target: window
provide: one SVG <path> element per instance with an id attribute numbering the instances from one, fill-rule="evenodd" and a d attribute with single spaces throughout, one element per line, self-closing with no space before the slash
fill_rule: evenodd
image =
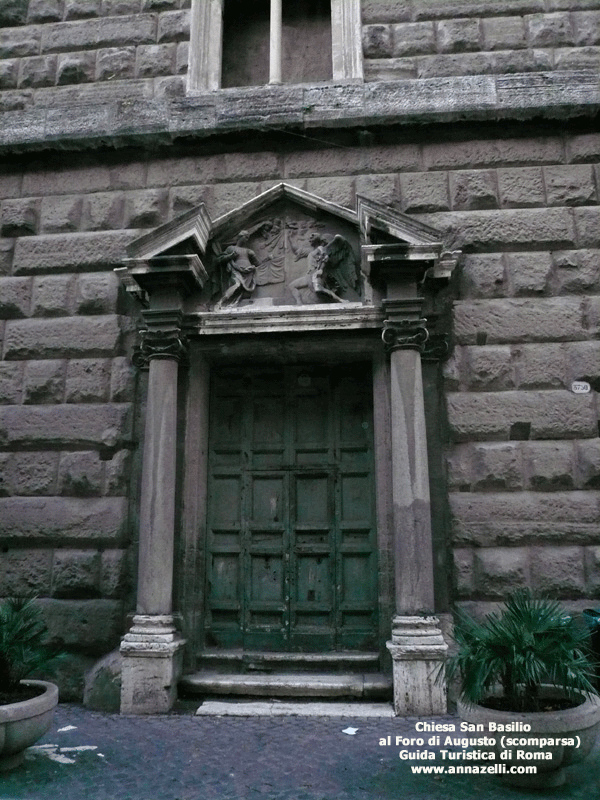
<path id="1" fill-rule="evenodd" d="M 362 61 L 360 27 L 360 0 L 256 0 L 251 4 L 244 0 L 193 0 L 188 88 L 193 91 L 209 91 L 222 88 L 271 84 L 362 79 Z"/>

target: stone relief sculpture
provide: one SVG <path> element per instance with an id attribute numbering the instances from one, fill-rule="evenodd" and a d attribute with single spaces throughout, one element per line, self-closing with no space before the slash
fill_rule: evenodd
<path id="1" fill-rule="evenodd" d="M 226 305 L 237 305 L 242 298 L 246 295 L 250 296 L 256 287 L 256 274 L 259 263 L 258 259 L 253 250 L 245 246 L 249 242 L 250 234 L 247 230 L 243 230 L 238 235 L 235 245 L 231 245 L 221 254 L 217 256 L 217 265 L 224 265 L 230 284 L 214 308 L 219 309 Z"/>
<path id="2" fill-rule="evenodd" d="M 295 249 L 292 243 L 292 248 L 296 254 L 296 260 L 307 258 L 307 271 L 305 275 L 289 283 L 289 287 L 297 304 L 303 304 L 300 288 L 310 288 L 318 295 L 323 295 L 336 302 L 345 302 L 343 295 L 351 288 L 358 292 L 360 283 L 360 272 L 351 246 L 347 240 L 339 234 L 332 237 L 326 234 L 312 233 L 309 239 L 309 244 L 313 249 L 308 252 Z"/>

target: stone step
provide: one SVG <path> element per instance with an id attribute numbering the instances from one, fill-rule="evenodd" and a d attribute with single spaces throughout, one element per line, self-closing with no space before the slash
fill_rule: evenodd
<path id="1" fill-rule="evenodd" d="M 226 650 L 220 649 L 207 649 L 200 653 L 197 660 L 198 671 L 224 672 L 228 674 L 307 672 L 332 673 L 374 673 L 379 671 L 379 654 L 375 652 L 343 652 L 309 653 L 252 651 L 238 649 Z"/>
<path id="2" fill-rule="evenodd" d="M 179 683 L 179 688 L 187 693 L 201 694 L 276 697 L 348 697 L 370 699 L 391 698 L 392 688 L 392 677 L 379 673 L 281 673 L 259 674 L 225 674 L 220 672 L 200 671 L 183 677 Z"/>

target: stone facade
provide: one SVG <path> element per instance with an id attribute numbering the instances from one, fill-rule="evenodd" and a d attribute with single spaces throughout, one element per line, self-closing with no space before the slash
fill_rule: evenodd
<path id="1" fill-rule="evenodd" d="M 214 221 L 282 182 L 352 210 L 360 195 L 439 230 L 445 247 L 464 254 L 444 295 L 444 314 L 451 306 L 451 349 L 442 367 L 424 367 L 432 520 L 435 609 L 446 613 L 456 601 L 483 612 L 510 590 L 524 585 L 558 596 L 574 609 L 597 605 L 600 594 L 600 452 L 598 394 L 600 385 L 600 135 L 598 131 L 600 35 L 600 0 L 362 1 L 363 81 L 187 92 L 191 1 L 181 0 L 9 0 L 0 9 L 0 341 L 0 595 L 35 593 L 42 598 L 51 629 L 75 655 L 67 686 L 71 697 L 82 695 L 82 671 L 118 645 L 135 610 L 146 378 L 131 362 L 140 323 L 140 308 L 112 271 L 124 264 L 129 244 L 203 202 Z M 574 381 L 590 383 L 589 393 L 573 393 Z M 175 609 L 190 602 L 175 591 Z M 176 572 L 192 569 L 176 560 Z"/>

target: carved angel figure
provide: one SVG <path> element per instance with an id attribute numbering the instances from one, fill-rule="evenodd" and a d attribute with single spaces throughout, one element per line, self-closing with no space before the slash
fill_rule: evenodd
<path id="1" fill-rule="evenodd" d="M 328 235 L 313 233 L 308 241 L 313 249 L 309 253 L 296 251 L 296 261 L 303 257 L 307 257 L 307 271 L 305 275 L 293 281 L 288 285 L 297 304 L 303 303 L 300 291 L 303 288 L 310 288 L 318 295 L 325 295 L 335 302 L 344 302 L 343 294 L 347 293 L 350 288 L 358 291 L 360 284 L 360 272 L 351 246 L 347 240 L 340 235 L 335 235 L 332 240 Z"/>
<path id="2" fill-rule="evenodd" d="M 250 295 L 256 287 L 256 272 L 259 262 L 253 250 L 245 246 L 249 239 L 250 233 L 244 230 L 238 234 L 235 245 L 228 246 L 224 252 L 217 256 L 216 262 L 220 265 L 224 264 L 230 284 L 214 308 L 219 309 L 226 305 L 237 305 L 244 295 Z"/>

